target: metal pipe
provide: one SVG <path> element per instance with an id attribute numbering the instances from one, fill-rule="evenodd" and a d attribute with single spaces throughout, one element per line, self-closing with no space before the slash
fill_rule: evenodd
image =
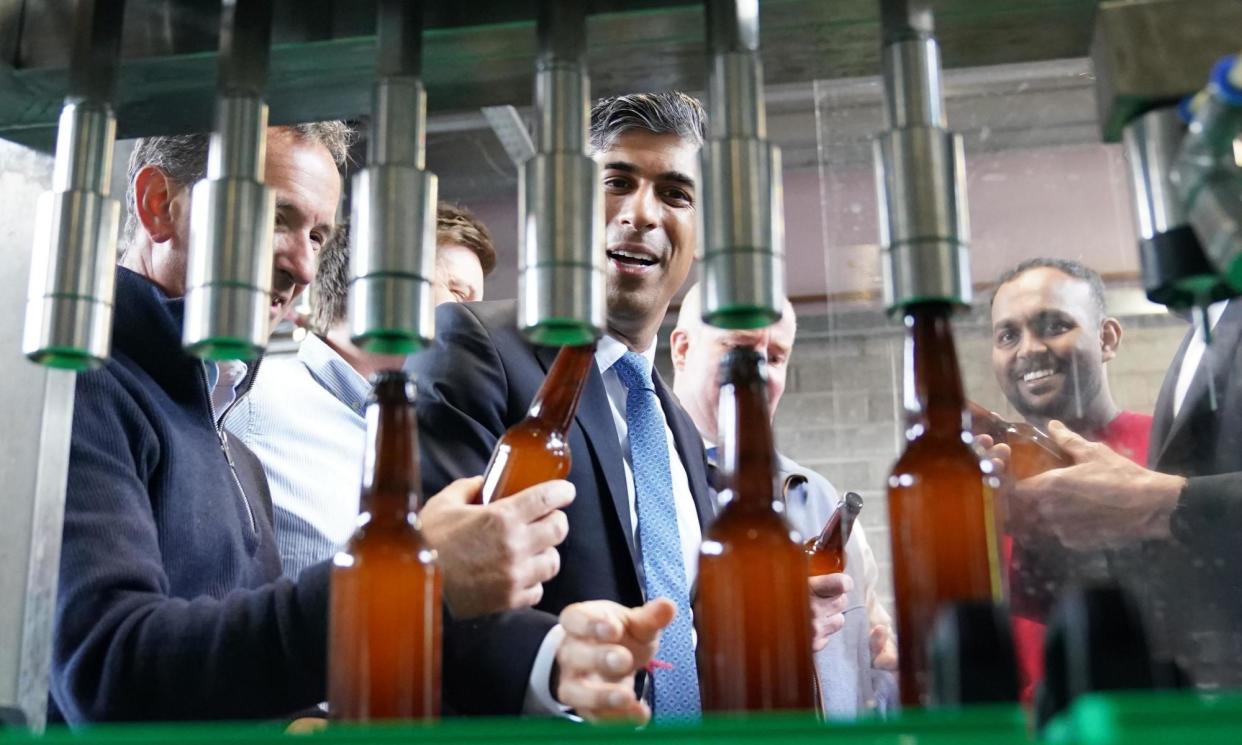
<path id="1" fill-rule="evenodd" d="M 702 224 L 703 321 L 722 328 L 757 328 L 773 323 L 782 316 L 785 292 L 785 254 L 780 149 L 767 141 L 762 64 L 759 54 L 759 13 L 757 0 L 708 0 L 705 4 L 709 60 L 707 93 L 711 134 L 701 151 L 702 189 Z"/>
<path id="2" fill-rule="evenodd" d="M 210 140 L 206 178 L 194 185 L 191 196 L 191 225 L 183 340 L 186 351 L 208 360 L 249 359 L 261 355 L 270 334 L 273 251 L 274 196 L 264 183 L 264 173 L 268 110 L 265 102 L 273 0 L 225 0 L 222 17 L 215 128 Z"/>
<path id="3" fill-rule="evenodd" d="M 120 202 L 108 196 L 116 125 L 112 104 L 120 46 L 124 0 L 85 0 L 77 9 L 70 87 L 60 119 L 51 191 L 44 193 L 37 204 L 35 237 L 23 339 L 23 353 L 32 360 L 51 367 L 82 370 L 99 365 L 109 356 Z"/>
<path id="4" fill-rule="evenodd" d="M 378 31 L 379 49 L 367 167 L 354 176 L 351 224 L 351 285 L 348 314 L 353 342 L 368 351 L 386 354 L 408 354 L 419 350 L 434 337 L 434 300 L 432 284 L 435 269 L 438 178 L 425 169 L 426 93 L 420 78 L 423 20 L 421 3 L 402 0 L 381 0 L 378 7 Z"/>
<path id="5" fill-rule="evenodd" d="M 535 154 L 519 167 L 519 257 L 518 324 L 525 337 L 538 344 L 585 344 L 603 333 L 606 309 L 603 203 L 599 167 L 588 154 L 589 94 L 590 83 L 585 60 L 586 32 L 585 4 L 572 0 L 541 0 L 537 24 L 538 46 L 535 68 Z"/>
<path id="6" fill-rule="evenodd" d="M 1236 71 L 1242 65 L 1241 56 L 1221 59 L 1212 70 L 1209 84 L 1196 102 L 1196 109 L 1171 174 L 1171 180 L 1181 200 L 1189 223 L 1196 233 L 1210 262 L 1235 291 L 1242 292 L 1242 166 L 1239 162 L 1239 139 L 1242 135 L 1242 89 L 1232 82 Z"/>
<path id="7" fill-rule="evenodd" d="M 1129 178 L 1134 202 L 1144 289 L 1149 300 L 1181 310 L 1195 304 L 1205 305 L 1232 295 L 1208 261 L 1194 231 L 1188 226 L 1183 204 L 1169 179 L 1186 128 L 1175 108 L 1165 107 L 1152 110 L 1131 120 L 1123 129 L 1123 145 L 1129 169 Z"/>
<path id="8" fill-rule="evenodd" d="M 961 137 L 946 129 L 938 45 L 933 35 L 931 14 L 925 5 L 904 0 L 881 0 L 886 130 L 877 137 L 874 147 L 881 244 L 884 250 L 884 301 L 890 311 L 915 303 L 933 301 L 968 304 L 971 298 L 964 155 Z"/>

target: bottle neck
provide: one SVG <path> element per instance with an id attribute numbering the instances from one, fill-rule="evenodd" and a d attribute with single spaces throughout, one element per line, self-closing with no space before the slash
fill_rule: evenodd
<path id="1" fill-rule="evenodd" d="M 775 451 L 766 395 L 766 386 L 757 373 L 753 379 L 726 383 L 721 388 L 719 426 L 724 438 L 722 449 L 722 469 L 733 493 L 733 499 L 741 508 L 773 510 L 776 498 L 775 478 L 776 472 Z"/>
<path id="2" fill-rule="evenodd" d="M 906 329 L 904 363 L 904 402 L 909 422 L 912 426 L 921 425 L 925 431 L 952 435 L 968 428 L 966 405 L 951 327 L 949 305 L 941 303 L 928 303 L 909 308 L 905 317 Z"/>
<path id="3" fill-rule="evenodd" d="M 367 439 L 361 500 L 361 511 L 372 515 L 372 521 L 406 521 L 421 499 L 421 488 L 417 446 L 416 416 L 412 398 L 412 387 L 404 376 L 383 378 L 375 387 L 374 398 L 367 408 Z"/>
<path id="4" fill-rule="evenodd" d="M 528 410 L 528 417 L 538 419 L 554 430 L 562 434 L 566 433 L 571 425 L 591 366 L 594 362 L 595 344 L 578 346 L 566 346 L 560 350 L 545 380 L 537 392 Z"/>

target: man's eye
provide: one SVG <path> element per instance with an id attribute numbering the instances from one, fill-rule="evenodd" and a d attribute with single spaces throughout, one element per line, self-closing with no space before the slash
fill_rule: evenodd
<path id="1" fill-rule="evenodd" d="M 606 188 L 615 189 L 623 189 L 628 187 L 628 181 L 622 177 L 608 177 L 604 179 L 603 183 Z"/>
<path id="2" fill-rule="evenodd" d="M 1013 332 L 1007 331 L 1001 331 L 996 334 L 995 339 L 995 343 L 999 346 L 1007 346 L 1012 344 L 1016 341 L 1016 336 Z"/>
<path id="3" fill-rule="evenodd" d="M 672 202 L 688 204 L 692 202 L 692 199 L 688 193 L 680 189 L 666 189 L 664 192 L 664 197 Z"/>

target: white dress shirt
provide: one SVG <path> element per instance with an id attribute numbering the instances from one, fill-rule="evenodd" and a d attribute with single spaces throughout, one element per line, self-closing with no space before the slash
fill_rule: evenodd
<path id="1" fill-rule="evenodd" d="M 638 516 L 626 417 L 627 390 L 612 367 L 628 350 L 625 344 L 611 336 L 603 336 L 598 343 L 594 359 L 602 375 L 623 456 L 632 535 L 637 543 Z M 687 577 L 687 587 L 691 587 L 696 577 L 699 546 L 702 538 L 698 514 L 685 467 L 677 450 L 672 432 L 665 416 L 665 430 L 684 569 Z M 535 714 L 563 714 L 568 710 L 555 699 L 549 685 L 552 666 L 564 634 L 559 624 L 549 632 L 541 645 L 531 671 L 524 706 L 525 712 Z M 641 353 L 654 368 L 656 345 L 654 341 L 649 348 Z"/>
<path id="2" fill-rule="evenodd" d="M 1196 324 L 1196 332 L 1192 337 L 1187 347 L 1179 373 L 1175 389 L 1172 413 L 1174 417 L 1178 415 L 1187 395 L 1189 388 L 1206 350 L 1201 331 Z M 1220 320 L 1225 310 L 1228 300 L 1212 303 L 1208 308 L 1208 312 L 1210 328 L 1214 329 Z"/>
<path id="3" fill-rule="evenodd" d="M 259 459 L 269 483 L 275 515 L 275 533 L 284 575 L 295 579 L 304 568 L 331 557 L 349 539 L 357 523 L 366 438 L 365 408 L 371 389 L 370 383 L 319 337 L 311 333 L 302 341 L 296 358 L 272 358 L 264 361 L 249 393 L 224 418 L 226 428 L 245 443 Z"/>

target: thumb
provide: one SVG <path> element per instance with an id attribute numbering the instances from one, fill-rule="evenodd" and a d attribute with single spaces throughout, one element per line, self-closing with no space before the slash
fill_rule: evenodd
<path id="1" fill-rule="evenodd" d="M 1074 460 L 1075 464 L 1092 459 L 1092 455 L 1096 445 L 1071 430 L 1059 420 L 1051 420 L 1048 425 L 1048 433 L 1055 443 L 1065 451 Z"/>
<path id="2" fill-rule="evenodd" d="M 636 641 L 640 643 L 650 643 L 658 637 L 659 632 L 673 620 L 677 612 L 676 605 L 669 598 L 657 598 L 637 608 L 629 609 L 623 619 L 627 634 Z"/>
<path id="3" fill-rule="evenodd" d="M 436 500 L 444 500 L 441 504 L 446 503 L 460 505 L 476 504 L 479 500 L 483 480 L 481 476 L 459 479 L 452 482 L 432 498 Z"/>

